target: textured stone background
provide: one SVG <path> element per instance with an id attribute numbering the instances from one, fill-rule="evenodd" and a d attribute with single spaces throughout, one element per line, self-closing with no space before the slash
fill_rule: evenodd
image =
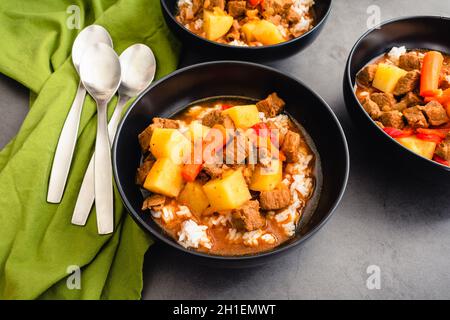
<path id="1" fill-rule="evenodd" d="M 297 249 L 266 266 L 248 270 L 222 270 L 203 267 L 180 257 L 171 249 L 161 244 L 154 245 L 147 254 L 144 275 L 145 285 L 143 295 L 145 299 L 368 299 L 412 298 L 417 299 L 450 298 L 450 192 L 432 184 L 421 182 L 379 165 L 379 160 L 365 150 L 365 142 L 351 124 L 345 109 L 342 93 L 342 80 L 346 58 L 355 41 L 366 29 L 367 9 L 372 3 L 381 7 L 381 20 L 410 15 L 439 15 L 450 16 L 450 0 L 398 0 L 394 1 L 344 0 L 335 0 L 332 13 L 322 33 L 313 45 L 298 55 L 283 61 L 270 64 L 301 79 L 327 101 L 339 117 L 348 137 L 351 154 L 351 172 L 347 191 L 340 206 L 332 218 L 321 231 L 301 248 Z M 14 136 L 27 112 L 28 92 L 18 84 L 0 75 L 0 149 Z M 366 268 L 373 264 L 381 267 L 381 290 L 368 290 L 366 286 Z M 188 56 L 182 64 L 186 65 L 196 61 L 196 57 Z"/>

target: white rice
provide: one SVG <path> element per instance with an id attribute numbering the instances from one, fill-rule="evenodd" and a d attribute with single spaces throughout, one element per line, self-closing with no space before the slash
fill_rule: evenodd
<path id="1" fill-rule="evenodd" d="M 244 244 L 244 245 L 249 246 L 257 246 L 258 244 L 258 239 L 263 235 L 263 231 L 259 229 L 257 230 L 252 231 L 248 232 L 245 232 L 243 236 Z"/>
<path id="2" fill-rule="evenodd" d="M 162 212 L 160 211 L 151 211 L 151 214 L 153 218 L 161 218 L 162 214 Z"/>
<path id="3" fill-rule="evenodd" d="M 163 221 L 167 224 L 168 223 L 174 219 L 174 215 L 172 209 L 168 207 L 163 207 L 162 210 L 162 215 L 161 217 Z"/>
<path id="4" fill-rule="evenodd" d="M 296 227 L 294 222 L 291 221 L 287 223 L 282 225 L 284 231 L 287 237 L 288 236 L 293 236 L 295 233 Z"/>
<path id="5" fill-rule="evenodd" d="M 177 212 L 176 210 L 176 215 L 180 217 L 190 218 L 192 215 L 190 209 L 186 206 L 179 206 L 179 210 Z"/>
<path id="6" fill-rule="evenodd" d="M 314 4 L 314 0 L 294 0 L 294 2 L 291 8 L 298 14 L 301 16 L 303 16 L 308 13 L 310 9 Z"/>
<path id="7" fill-rule="evenodd" d="M 266 234 L 265 234 L 261 236 L 261 240 L 262 240 L 267 243 L 270 244 L 274 244 L 276 241 L 276 239 L 272 234 L 268 233 Z"/>
<path id="8" fill-rule="evenodd" d="M 287 32 L 286 28 L 282 25 L 277 25 L 277 29 L 280 31 L 281 35 L 285 38 L 287 37 Z"/>
<path id="9" fill-rule="evenodd" d="M 263 122 L 267 122 L 267 120 L 265 116 L 265 113 L 263 112 L 259 112 L 259 117 L 262 123 Z"/>
<path id="10" fill-rule="evenodd" d="M 394 64 L 398 65 L 400 56 L 406 53 L 406 49 L 405 46 L 401 46 L 403 47 L 394 47 L 389 51 L 388 56 L 389 58 Z"/>
<path id="11" fill-rule="evenodd" d="M 217 226 L 221 225 L 222 226 L 226 226 L 227 224 L 227 223 L 231 221 L 231 214 L 224 215 L 222 214 L 216 217 L 214 216 L 209 218 L 208 221 L 208 225 L 211 226 Z"/>
<path id="12" fill-rule="evenodd" d="M 193 5 L 192 0 L 179 0 L 178 2 L 178 6 L 180 7 L 185 6 L 192 7 Z"/>
<path id="13" fill-rule="evenodd" d="M 234 40 L 230 42 L 229 41 L 229 45 L 241 47 L 248 47 L 248 45 L 244 42 L 240 40 L 236 40 L 236 39 Z"/>
<path id="14" fill-rule="evenodd" d="M 237 231 L 238 230 L 234 228 L 230 228 L 228 231 L 227 236 L 226 234 L 226 239 L 233 243 L 240 241 L 242 238 L 242 233 Z"/>
<path id="15" fill-rule="evenodd" d="M 292 32 L 295 34 L 303 33 L 309 30 L 311 26 L 312 20 L 309 18 L 301 17 L 300 21 L 293 27 Z"/>
<path id="16" fill-rule="evenodd" d="M 208 249 L 211 249 L 212 245 L 206 231 L 208 227 L 203 225 L 199 225 L 191 219 L 184 221 L 181 225 L 181 229 L 178 233 L 179 238 L 178 239 L 179 244 L 186 248 L 199 248 L 200 245 Z"/>
<path id="17" fill-rule="evenodd" d="M 194 26 L 196 30 L 200 30 L 203 26 L 203 19 L 198 19 L 194 22 Z"/>
<path id="18" fill-rule="evenodd" d="M 293 177 L 294 181 L 291 185 L 291 193 L 293 189 L 294 190 L 298 191 L 302 196 L 307 197 L 309 196 L 310 191 L 312 187 L 312 179 L 307 177 L 303 174 L 299 175 L 294 175 Z"/>

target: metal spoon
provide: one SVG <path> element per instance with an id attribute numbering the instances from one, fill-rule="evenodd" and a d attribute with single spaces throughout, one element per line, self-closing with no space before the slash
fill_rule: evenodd
<path id="1" fill-rule="evenodd" d="M 82 109 L 86 94 L 86 91 L 81 81 L 80 81 L 75 99 L 68 114 L 61 132 L 53 162 L 49 183 L 47 198 L 48 203 L 60 203 L 63 195 L 72 160 L 77 138 L 80 118 Z M 72 48 L 72 60 L 78 75 L 79 73 L 81 59 L 86 49 L 95 43 L 104 43 L 112 47 L 112 40 L 108 32 L 102 27 L 98 25 L 91 25 L 80 32 L 75 41 Z"/>
<path id="2" fill-rule="evenodd" d="M 102 43 L 97 43 L 87 49 L 82 58 L 80 66 L 80 76 L 86 89 L 97 103 L 97 119 L 98 117 L 96 144 L 96 153 L 94 159 L 96 211 L 97 213 L 97 221 L 99 234 L 108 234 L 114 231 L 114 219 L 112 173 L 111 152 L 107 124 L 107 104 L 115 94 L 120 84 L 121 78 L 121 68 L 119 58 L 112 48 Z"/>
<path id="3" fill-rule="evenodd" d="M 150 48 L 142 44 L 136 44 L 126 49 L 121 55 L 120 59 L 122 74 L 122 78 L 119 90 L 119 97 L 118 102 L 108 126 L 109 138 L 112 145 L 123 110 L 127 102 L 141 93 L 150 85 L 154 78 L 156 71 L 156 61 L 153 53 Z M 72 223 L 76 225 L 84 226 L 88 218 L 95 198 L 94 183 L 94 155 L 89 164 L 82 183 L 72 218 Z"/>

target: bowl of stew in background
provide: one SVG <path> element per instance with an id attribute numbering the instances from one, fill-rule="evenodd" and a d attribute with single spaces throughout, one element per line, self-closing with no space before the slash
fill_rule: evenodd
<path id="1" fill-rule="evenodd" d="M 226 0 L 161 0 L 162 9 L 167 23 L 172 32 L 181 39 L 184 45 L 208 56 L 212 55 L 217 59 L 231 59 L 265 61 L 281 59 L 292 55 L 304 49 L 314 41 L 321 31 L 331 10 L 331 0 L 269 0 L 265 1 L 253 0 L 230 1 Z M 196 15 L 188 14 L 189 20 L 185 18 L 185 8 L 189 4 L 189 12 L 194 5 Z M 180 17 L 180 7 L 183 11 L 183 17 Z M 217 26 L 225 25 L 222 31 Z M 239 3 L 245 7 L 239 9 Z M 260 30 L 255 36 L 254 30 Z"/>
<path id="2" fill-rule="evenodd" d="M 113 164 L 115 181 L 125 206 L 138 225 L 161 241 L 178 250 L 181 255 L 191 257 L 201 263 L 223 267 L 245 267 L 263 264 L 303 243 L 319 230 L 327 221 L 337 206 L 344 193 L 349 173 L 349 155 L 345 135 L 336 117 L 328 105 L 316 94 L 299 81 L 274 69 L 265 66 L 243 62 L 220 61 L 196 65 L 179 70 L 154 84 L 133 103 L 121 122 L 113 148 Z M 161 214 L 152 210 L 146 210 L 145 204 L 148 194 L 136 182 L 136 170 L 142 167 L 149 155 L 142 152 L 142 133 L 153 124 L 158 128 L 164 128 L 157 134 L 153 130 L 151 144 L 156 146 L 159 142 L 153 140 L 155 136 L 172 136 L 161 141 L 178 141 L 179 133 L 167 128 L 179 128 L 171 125 L 175 119 L 190 121 L 192 116 L 186 116 L 186 112 L 212 108 L 218 113 L 224 112 L 234 120 L 244 113 L 251 113 L 258 101 L 265 101 L 269 95 L 269 101 L 278 101 L 277 96 L 283 99 L 284 110 L 277 117 L 288 119 L 292 130 L 298 133 L 304 140 L 308 150 L 313 154 L 314 162 L 313 170 L 314 186 L 299 220 L 292 235 L 286 238 L 276 246 L 264 246 L 259 249 L 236 252 L 209 251 L 206 247 L 201 250 L 188 247 L 178 231 L 178 237 L 171 234 L 173 231 L 161 224 Z M 144 188 L 154 191 L 172 187 L 177 182 L 165 185 L 157 183 L 161 176 L 160 171 L 173 172 L 170 161 L 160 161 L 159 157 L 162 153 L 173 154 L 178 152 L 160 146 L 154 149 L 150 148 L 157 163 L 146 176 Z M 245 184 L 240 173 L 227 167 L 227 174 L 222 176 L 222 180 L 227 182 L 229 186 Z M 242 233 L 256 228 L 244 226 Z M 186 214 L 186 208 L 182 209 L 175 214 Z M 261 195 L 252 191 L 252 199 Z M 262 207 L 265 199 L 258 198 Z M 248 121 L 252 115 L 242 117 Z M 195 182 L 202 183 L 200 176 Z M 234 107 L 241 108 L 236 113 Z M 155 166 L 159 169 L 152 173 Z M 289 152 L 283 158 L 289 158 Z"/>
<path id="3" fill-rule="evenodd" d="M 450 39 L 442 30 L 450 30 L 450 19 L 445 17 L 429 16 L 418 16 L 390 20 L 367 32 L 357 41 L 349 55 L 344 76 L 343 89 L 347 109 L 358 129 L 366 138 L 369 146 L 389 162 L 408 172 L 425 179 L 445 183 L 449 181 L 450 173 L 449 161 L 450 131 L 450 116 L 449 103 L 442 97 L 450 93 L 448 89 L 450 78 Z"/>

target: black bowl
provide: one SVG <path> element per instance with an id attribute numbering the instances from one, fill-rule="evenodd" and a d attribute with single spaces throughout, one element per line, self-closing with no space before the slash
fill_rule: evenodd
<path id="1" fill-rule="evenodd" d="M 373 59 L 383 54 L 393 47 L 405 46 L 410 49 L 432 49 L 450 53 L 450 38 L 447 34 L 450 30 L 450 19 L 445 17 L 425 16 L 416 16 L 390 20 L 367 32 L 357 41 L 350 53 L 344 74 L 343 89 L 347 110 L 360 131 L 364 134 L 371 148 L 375 148 L 376 152 L 383 154 L 388 161 L 396 163 L 399 168 L 424 179 L 446 183 L 450 182 L 450 168 L 428 159 L 424 158 L 404 147 L 379 128 L 365 111 L 356 96 L 354 90 L 356 74 L 359 70 Z"/>
<path id="2" fill-rule="evenodd" d="M 184 45 L 211 59 L 233 59 L 255 61 L 265 61 L 282 59 L 292 55 L 302 50 L 312 43 L 317 37 L 325 24 L 331 10 L 331 0 L 317 0 L 314 7 L 315 15 L 315 25 L 313 29 L 299 37 L 286 42 L 271 46 L 255 47 L 242 47 L 232 46 L 211 41 L 196 35 L 188 30 L 175 19 L 177 11 L 177 0 L 161 0 L 162 9 L 166 21 L 169 27 L 176 36 L 182 41 Z"/>
<path id="3" fill-rule="evenodd" d="M 155 237 L 187 255 L 196 256 L 196 261 L 227 267 L 242 267 L 266 263 L 269 259 L 302 243 L 309 238 L 324 225 L 338 204 L 345 190 L 349 171 L 349 155 L 345 135 L 336 117 L 328 105 L 316 94 L 299 81 L 274 69 L 251 63 L 224 61 L 200 64 L 182 69 L 175 72 L 151 86 L 146 92 L 137 99 L 127 112 L 119 127 L 113 148 L 113 163 L 115 180 L 124 204 L 136 222 Z M 150 213 L 141 211 L 143 197 L 139 188 L 135 183 L 135 173 L 140 163 L 141 155 L 137 137 L 151 122 L 154 116 L 169 117 L 179 112 L 195 101 L 210 97 L 221 96 L 235 96 L 262 99 L 275 90 L 287 103 L 287 112 L 302 125 L 314 142 L 320 160 L 319 181 L 316 191 L 314 207 L 310 207 L 309 222 L 301 228 L 294 238 L 271 251 L 255 255 L 232 257 L 215 256 L 184 249 L 165 233 L 152 219 Z"/>

